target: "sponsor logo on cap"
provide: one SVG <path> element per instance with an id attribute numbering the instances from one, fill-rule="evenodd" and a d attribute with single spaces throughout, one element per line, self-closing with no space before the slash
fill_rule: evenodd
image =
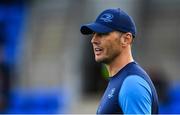
<path id="1" fill-rule="evenodd" d="M 112 20 L 114 16 L 113 15 L 109 13 L 104 13 L 106 14 L 101 15 L 100 20 L 103 20 L 105 22 L 112 22 Z"/>

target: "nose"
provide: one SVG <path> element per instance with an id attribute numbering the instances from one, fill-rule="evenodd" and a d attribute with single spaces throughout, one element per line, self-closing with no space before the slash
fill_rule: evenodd
<path id="1" fill-rule="evenodd" d="M 99 38 L 96 33 L 92 36 L 91 42 L 92 44 L 96 44 L 96 45 L 100 43 Z"/>

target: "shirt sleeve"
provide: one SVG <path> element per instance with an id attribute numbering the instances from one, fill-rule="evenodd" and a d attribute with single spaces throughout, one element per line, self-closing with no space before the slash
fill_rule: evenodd
<path id="1" fill-rule="evenodd" d="M 129 75 L 124 81 L 122 85 L 121 89 L 119 93 L 118 100 L 119 100 L 119 104 L 121 107 L 124 114 L 151 114 L 151 110 L 152 100 L 151 101 L 152 94 L 151 89 L 149 85 L 144 79 L 137 75 Z"/>

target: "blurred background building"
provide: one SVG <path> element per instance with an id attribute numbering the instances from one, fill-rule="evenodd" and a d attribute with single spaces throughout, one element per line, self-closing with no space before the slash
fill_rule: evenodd
<path id="1" fill-rule="evenodd" d="M 107 8 L 115 8 L 119 7 L 124 10 L 133 17 L 136 23 L 138 34 L 134 41 L 133 50 L 134 59 L 147 70 L 156 86 L 160 100 L 160 113 L 180 113 L 180 64 L 179 58 L 180 40 L 179 36 L 180 28 L 180 1 L 178 0 L 0 0 L 0 87 L 0 112 L 3 113 L 95 113 L 101 96 L 107 84 L 107 73 L 104 66 L 95 62 L 90 41 L 90 36 L 82 36 L 79 31 L 81 24 L 92 22 L 100 12 Z"/>

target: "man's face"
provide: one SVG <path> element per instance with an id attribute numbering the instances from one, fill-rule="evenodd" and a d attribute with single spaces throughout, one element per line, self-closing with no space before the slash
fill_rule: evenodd
<path id="1" fill-rule="evenodd" d="M 122 51 L 122 47 L 121 42 L 122 33 L 118 32 L 112 32 L 104 34 L 97 33 L 93 34 L 93 36 L 91 42 L 93 46 L 95 57 L 95 59 L 97 62 L 101 62 L 107 64 L 111 63 L 115 58 L 116 60 L 116 57 L 120 55 Z"/>

